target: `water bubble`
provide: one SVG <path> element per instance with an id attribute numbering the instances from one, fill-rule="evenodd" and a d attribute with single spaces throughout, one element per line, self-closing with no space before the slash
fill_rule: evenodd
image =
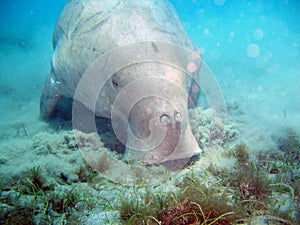
<path id="1" fill-rule="evenodd" d="M 234 32 L 230 32 L 229 35 L 230 38 L 234 38 L 235 34 Z"/>
<path id="2" fill-rule="evenodd" d="M 225 0 L 214 0 L 214 4 L 218 6 L 220 6 L 224 4 L 225 2 Z"/>
<path id="3" fill-rule="evenodd" d="M 259 29 L 256 29 L 253 33 L 253 35 L 254 39 L 259 40 L 261 40 L 263 38 L 264 34 L 262 30 L 258 28 Z"/>
<path id="4" fill-rule="evenodd" d="M 196 71 L 197 69 L 197 67 L 195 63 L 191 62 L 189 64 L 188 62 L 187 68 L 188 72 L 192 73 Z"/>
<path id="5" fill-rule="evenodd" d="M 194 51 L 192 54 L 192 58 L 196 60 L 200 59 L 200 52 L 198 51 Z"/>
<path id="6" fill-rule="evenodd" d="M 199 51 L 202 56 L 205 52 L 205 47 L 199 47 Z"/>
<path id="7" fill-rule="evenodd" d="M 264 89 L 265 88 L 261 85 L 260 84 L 257 88 L 257 92 L 258 91 L 262 92 Z"/>
<path id="8" fill-rule="evenodd" d="M 248 56 L 253 58 L 257 57 L 260 53 L 260 49 L 258 45 L 254 44 L 250 44 L 249 46 L 248 44 L 247 50 L 247 54 Z"/>
<path id="9" fill-rule="evenodd" d="M 210 32 L 208 28 L 205 28 L 203 31 L 204 34 L 206 35 L 210 34 Z"/>

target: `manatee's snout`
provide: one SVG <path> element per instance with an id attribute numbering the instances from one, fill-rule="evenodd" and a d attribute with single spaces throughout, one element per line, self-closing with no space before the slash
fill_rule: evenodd
<path id="1" fill-rule="evenodd" d="M 156 97 L 149 97 L 135 104 L 130 113 L 129 117 L 130 131 L 127 140 L 127 149 L 126 154 L 134 156 L 134 159 L 142 160 L 146 163 L 159 163 L 172 160 L 187 158 L 199 153 L 200 150 L 191 132 L 188 120 L 188 115 L 186 107 L 184 104 L 179 104 L 175 105 L 163 99 Z"/>
<path id="2" fill-rule="evenodd" d="M 164 113 L 160 115 L 159 124 L 158 126 L 153 129 L 153 131 L 157 129 L 161 131 L 163 133 L 156 139 L 160 141 L 154 149 L 152 149 L 152 160 L 157 161 L 162 161 L 170 155 L 171 155 L 176 148 L 179 143 L 185 128 L 183 122 L 182 113 L 179 112 L 175 110 L 175 111 L 168 113 Z"/>

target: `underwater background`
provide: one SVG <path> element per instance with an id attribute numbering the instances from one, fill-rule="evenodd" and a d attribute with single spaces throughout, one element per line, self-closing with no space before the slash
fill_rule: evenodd
<path id="1" fill-rule="evenodd" d="M 299 157 L 300 109 L 300 1 L 294 0 L 235 1 L 231 0 L 171 0 L 190 38 L 201 52 L 203 60 L 209 67 L 218 81 L 225 100 L 228 120 L 226 126 L 227 134 L 223 149 L 225 153 L 208 171 L 194 170 L 182 171 L 162 187 L 155 186 L 145 190 L 141 188 L 126 189 L 101 178 L 86 165 L 76 146 L 71 130 L 60 125 L 55 127 L 39 119 L 39 100 L 43 84 L 50 69 L 51 58 L 53 53 L 52 36 L 56 21 L 66 1 L 58 0 L 0 0 L 0 181 L 1 185 L 0 204 L 1 208 L 0 224 L 158 224 L 172 214 L 179 221 L 190 212 L 199 210 L 198 204 L 208 206 L 207 222 L 199 212 L 198 223 L 191 218 L 177 224 L 209 224 L 208 220 L 217 224 L 235 224 L 231 221 L 237 221 L 241 224 L 299 224 L 300 180 Z M 198 126 L 209 127 L 210 113 L 209 109 L 202 109 L 201 102 L 198 109 L 190 111 L 193 131 L 201 136 L 198 140 L 201 148 L 205 151 L 207 138 L 200 135 L 204 131 Z M 220 202 L 196 202 L 197 198 L 204 198 L 203 193 L 208 196 L 222 193 L 222 198 L 226 195 L 234 208 L 222 206 Z M 229 214 L 237 208 L 244 208 L 246 212 L 240 212 L 235 218 Z M 253 183 L 242 181 L 242 177 L 255 180 Z M 154 210 L 166 212 L 158 215 Z M 170 221 L 161 224 L 175 224 Z M 244 174 L 247 170 L 255 173 Z M 124 196 L 121 200 L 114 196 Z M 159 196 L 159 200 L 150 200 Z M 174 194 L 177 190 L 182 195 Z"/>

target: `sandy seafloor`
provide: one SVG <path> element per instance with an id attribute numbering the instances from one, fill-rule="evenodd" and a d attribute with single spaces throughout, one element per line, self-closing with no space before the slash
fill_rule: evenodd
<path id="1" fill-rule="evenodd" d="M 56 3 L 30 4 L 23 9 L 16 3 L 2 2 L 8 11 L 0 22 L 1 29 L 0 38 L 0 171 L 1 192 L 0 201 L 1 207 L 0 224 L 4 224 L 13 216 L 23 218 L 23 214 L 14 212 L 23 209 L 30 208 L 37 211 L 26 216 L 34 218 L 32 224 L 75 224 L 74 219 L 80 224 L 121 224 L 117 208 L 116 191 L 100 178 L 96 188 L 91 187 L 83 176 L 88 176 L 90 169 L 73 142 L 72 129 L 68 121 L 55 126 L 39 119 L 39 101 L 42 85 L 49 71 L 52 52 L 52 34 L 54 25 L 62 4 L 58 2 L 56 7 L 51 7 Z M 295 1 L 279 1 L 275 5 L 274 1 L 244 1 L 238 6 L 232 5 L 231 1 L 216 1 L 205 4 L 198 1 L 173 1 L 188 33 L 202 53 L 203 58 L 214 74 L 220 85 L 227 106 L 226 136 L 223 140 L 220 152 L 235 148 L 238 143 L 245 143 L 251 159 L 255 161 L 260 152 L 267 155 L 278 151 L 280 138 L 285 138 L 294 133 L 299 142 L 300 126 L 300 21 L 296 15 L 300 13 L 299 3 Z M 19 187 L 25 184 L 32 174 L 33 168 L 39 168 L 45 186 L 54 185 L 53 192 L 65 194 L 75 189 L 85 196 L 85 204 L 79 202 L 71 211 L 57 212 L 52 208 L 51 220 L 43 219 L 45 206 L 36 206 L 32 192 L 21 192 Z M 205 154 L 209 149 L 209 133 L 211 129 L 211 109 L 207 109 L 200 101 L 199 108 L 191 111 L 191 125 L 197 139 Z M 288 204 L 282 211 L 292 211 L 289 218 L 295 225 L 299 211 L 299 194 L 295 189 L 293 202 L 277 203 L 283 205 Z M 219 168 L 232 168 L 237 160 L 233 158 L 219 157 L 212 162 Z M 162 185 L 161 190 L 167 192 L 174 189 L 172 182 L 168 181 Z M 267 213 L 259 215 L 260 220 L 254 224 L 267 224 L 262 217 L 275 216 Z M 294 184 L 299 184 L 299 164 L 295 171 Z M 112 208 L 105 209 L 103 202 L 111 201 Z M 201 174 L 201 165 L 196 163 L 193 168 Z M 182 178 L 191 168 L 180 172 L 177 176 Z M 269 224 L 281 224 L 273 219 Z M 13 196 L 22 193 L 25 198 Z M 89 200 L 93 206 L 87 207 Z M 286 185 L 293 186 L 286 180 Z M 208 177 L 206 182 L 212 181 Z M 24 209 L 24 214 L 29 213 Z M 127 197 L 130 199 L 130 191 Z"/>

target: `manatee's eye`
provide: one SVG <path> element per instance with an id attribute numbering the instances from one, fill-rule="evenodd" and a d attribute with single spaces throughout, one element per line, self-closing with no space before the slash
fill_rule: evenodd
<path id="1" fill-rule="evenodd" d="M 160 122 L 164 125 L 168 125 L 171 121 L 171 120 L 169 116 L 165 114 L 163 114 L 160 118 Z"/>
<path id="2" fill-rule="evenodd" d="M 118 82 L 114 79 L 112 79 L 112 83 L 113 87 L 118 87 L 119 86 Z"/>
<path id="3" fill-rule="evenodd" d="M 176 122 L 182 122 L 182 117 L 181 113 L 177 112 L 176 111 L 174 117 Z"/>

